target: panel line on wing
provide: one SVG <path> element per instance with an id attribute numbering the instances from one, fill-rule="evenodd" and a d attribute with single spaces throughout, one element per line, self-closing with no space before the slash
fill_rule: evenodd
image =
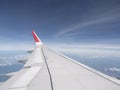
<path id="1" fill-rule="evenodd" d="M 51 86 L 51 90 L 54 90 L 53 85 L 52 75 L 51 75 L 49 67 L 47 61 L 47 57 L 46 59 L 45 55 L 43 51 L 43 48 L 41 48 L 41 52 L 42 51 L 45 62 L 48 72 L 50 81 Z"/>

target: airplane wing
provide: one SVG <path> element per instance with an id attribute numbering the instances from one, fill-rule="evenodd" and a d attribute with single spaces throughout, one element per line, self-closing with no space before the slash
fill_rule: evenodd
<path id="1" fill-rule="evenodd" d="M 31 56 L 27 61 L 22 69 L 5 82 L 0 86 L 0 90 L 120 90 L 120 81 L 116 79 L 114 79 L 110 77 L 92 69 L 74 60 L 67 57 L 52 50 L 42 43 L 34 31 L 32 31 L 33 36 L 36 43 L 36 46 Z"/>

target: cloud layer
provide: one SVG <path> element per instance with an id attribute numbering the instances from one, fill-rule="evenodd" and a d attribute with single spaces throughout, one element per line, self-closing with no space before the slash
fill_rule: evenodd
<path id="1" fill-rule="evenodd" d="M 18 60 L 19 61 L 20 60 L 24 60 L 25 58 L 25 60 L 29 58 L 29 55 L 17 55 L 13 56 L 0 56 L 0 66 L 10 66 L 15 64 L 19 64 Z"/>

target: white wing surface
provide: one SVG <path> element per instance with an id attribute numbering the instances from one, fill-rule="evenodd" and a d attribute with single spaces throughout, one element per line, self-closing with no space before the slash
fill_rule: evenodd
<path id="1" fill-rule="evenodd" d="M 50 49 L 42 43 L 34 31 L 32 31 L 33 36 L 36 43 L 36 45 L 35 49 L 32 53 L 31 57 L 27 61 L 24 66 L 20 71 L 16 73 L 8 80 L 4 83 L 1 84 L 0 89 L 1 90 L 120 90 L 120 81 L 116 79 L 114 79 L 110 77 L 92 69 L 84 65 L 73 60 L 54 51 Z"/>

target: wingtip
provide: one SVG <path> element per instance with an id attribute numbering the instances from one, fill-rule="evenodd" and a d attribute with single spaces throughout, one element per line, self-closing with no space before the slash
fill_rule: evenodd
<path id="1" fill-rule="evenodd" d="M 32 30 L 32 34 L 34 39 L 36 43 L 43 43 L 41 41 L 37 35 L 34 30 Z"/>

